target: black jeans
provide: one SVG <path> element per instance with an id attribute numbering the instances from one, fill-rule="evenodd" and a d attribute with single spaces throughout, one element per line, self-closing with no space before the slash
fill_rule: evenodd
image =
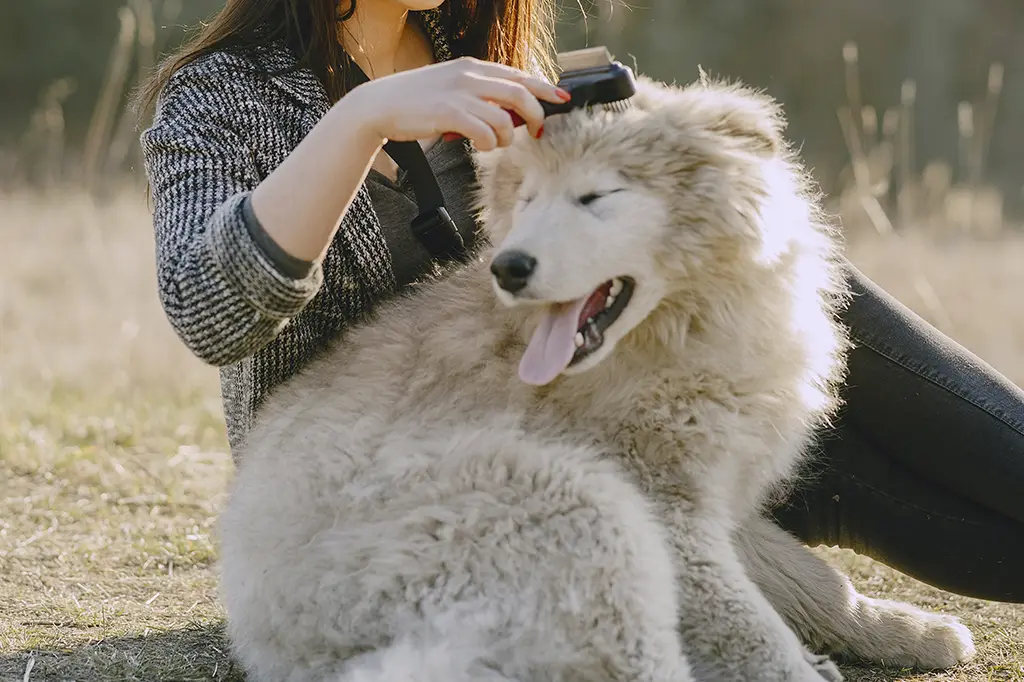
<path id="1" fill-rule="evenodd" d="M 810 478 L 773 513 L 779 524 L 809 544 L 838 545 L 873 558 L 926 583 L 948 591 L 989 600 L 1024 603 L 1024 392 L 975 356 L 947 338 L 879 288 L 851 265 L 849 271 L 855 296 L 844 317 L 854 341 L 844 393 L 845 405 L 834 428 L 823 434 L 809 468 Z"/>

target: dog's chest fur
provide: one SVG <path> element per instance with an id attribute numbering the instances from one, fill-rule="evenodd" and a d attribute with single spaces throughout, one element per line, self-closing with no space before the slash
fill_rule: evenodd
<path id="1" fill-rule="evenodd" d="M 528 416 L 528 427 L 549 431 L 555 436 L 593 444 L 598 451 L 617 460 L 643 491 L 681 505 L 716 505 L 728 499 L 729 508 L 716 511 L 737 519 L 754 507 L 768 488 L 788 476 L 799 459 L 809 433 L 805 418 L 786 397 L 769 393 L 741 394 L 723 378 L 667 371 L 657 376 L 615 382 L 609 376 L 606 391 L 590 390 L 574 381 L 539 398 Z M 577 392 L 588 391 L 590 400 L 581 400 Z M 572 399 L 561 393 L 577 393 Z"/>

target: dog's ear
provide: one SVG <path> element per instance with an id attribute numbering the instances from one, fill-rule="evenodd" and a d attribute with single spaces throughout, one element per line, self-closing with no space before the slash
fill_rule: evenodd
<path id="1" fill-rule="evenodd" d="M 705 78 L 701 86 L 712 114 L 711 125 L 712 129 L 726 136 L 746 142 L 751 150 L 765 156 L 775 156 L 785 150 L 783 133 L 786 125 L 782 109 L 775 100 L 763 93 L 742 85 L 734 84 L 714 83 Z"/>
<path id="2" fill-rule="evenodd" d="M 786 143 L 783 135 L 786 124 L 782 109 L 774 99 L 763 93 L 744 85 L 712 80 L 702 69 L 699 80 L 683 88 L 675 90 L 672 97 L 665 96 L 659 105 L 679 115 L 680 120 L 697 126 L 737 144 L 745 151 L 765 157 L 773 157 L 785 151 Z"/>

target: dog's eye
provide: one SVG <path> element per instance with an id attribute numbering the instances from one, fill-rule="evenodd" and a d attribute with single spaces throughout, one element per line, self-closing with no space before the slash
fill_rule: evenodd
<path id="1" fill-rule="evenodd" d="M 581 205 L 586 206 L 591 204 L 599 199 L 614 193 L 622 191 L 621 188 L 604 192 L 591 192 L 580 196 L 577 200 Z"/>

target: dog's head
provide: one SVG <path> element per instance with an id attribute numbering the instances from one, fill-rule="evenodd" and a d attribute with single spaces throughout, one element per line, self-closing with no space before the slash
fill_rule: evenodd
<path id="1" fill-rule="evenodd" d="M 478 156 L 481 184 L 478 200 L 482 222 L 494 246 L 490 264 L 497 296 L 508 306 L 530 306 L 539 322 L 522 361 L 520 375 L 527 383 L 546 384 L 558 375 L 584 371 L 602 361 L 623 338 L 650 319 L 665 301 L 694 305 L 744 281 L 751 269 L 768 267 L 787 250 L 793 225 L 809 223 L 813 203 L 803 199 L 802 174 L 795 172 L 784 138 L 781 112 L 770 98 L 740 86 L 702 81 L 686 87 L 667 86 L 640 77 L 637 94 L 626 112 L 580 111 L 550 119 L 540 141 L 523 136 L 510 147 Z"/>

